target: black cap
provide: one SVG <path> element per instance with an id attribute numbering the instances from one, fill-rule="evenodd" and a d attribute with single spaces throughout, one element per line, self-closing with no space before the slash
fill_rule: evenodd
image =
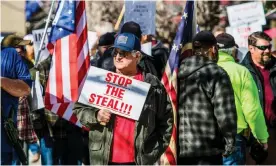
<path id="1" fill-rule="evenodd" d="M 197 33 L 195 37 L 193 39 L 193 47 L 197 48 L 196 47 L 208 46 L 212 46 L 217 44 L 217 41 L 214 35 L 209 31 L 202 31 L 198 33 Z"/>
<path id="2" fill-rule="evenodd" d="M 141 40 L 142 34 L 142 32 L 139 24 L 135 22 L 131 21 L 124 23 L 120 31 L 120 33 L 131 33 L 135 35 L 139 40 Z"/>
<path id="3" fill-rule="evenodd" d="M 238 45 L 236 44 L 234 39 L 232 35 L 225 33 L 221 33 L 223 34 L 219 34 L 216 38 L 218 47 L 221 48 L 230 48 L 236 46 L 238 49 Z"/>
<path id="4" fill-rule="evenodd" d="M 114 33 L 110 32 L 109 32 L 105 34 L 104 34 L 99 38 L 99 42 L 98 46 L 104 46 L 113 45 L 115 40 L 115 36 Z"/>

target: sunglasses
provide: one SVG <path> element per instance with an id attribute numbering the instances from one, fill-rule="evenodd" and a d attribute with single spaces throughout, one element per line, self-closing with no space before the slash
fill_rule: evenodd
<path id="1" fill-rule="evenodd" d="M 272 46 L 271 44 L 269 45 L 263 46 L 259 46 L 253 45 L 253 46 L 258 48 L 260 50 L 265 51 L 267 49 L 271 50 Z"/>
<path id="2" fill-rule="evenodd" d="M 119 56 L 124 58 L 128 56 L 129 54 L 129 52 L 121 50 L 122 51 L 113 50 L 112 55 L 114 57 L 118 56 L 116 55 L 119 54 Z"/>

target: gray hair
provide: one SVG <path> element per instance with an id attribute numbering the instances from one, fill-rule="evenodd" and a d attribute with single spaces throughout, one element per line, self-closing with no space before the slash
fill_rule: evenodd
<path id="1" fill-rule="evenodd" d="M 219 48 L 219 51 L 226 53 L 229 55 L 233 56 L 234 51 L 238 48 L 235 46 L 234 47 L 226 48 Z"/>
<path id="2" fill-rule="evenodd" d="M 130 52 L 132 53 L 131 54 L 134 58 L 136 55 L 136 53 L 140 54 L 140 56 L 137 63 L 139 63 L 142 57 L 141 58 L 142 54 L 140 51 L 134 50 Z"/>

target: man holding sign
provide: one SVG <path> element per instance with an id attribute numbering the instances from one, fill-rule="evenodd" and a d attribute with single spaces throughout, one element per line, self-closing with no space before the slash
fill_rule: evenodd
<path id="1" fill-rule="evenodd" d="M 141 55 L 140 51 L 141 47 L 139 39 L 132 34 L 128 33 L 122 33 L 116 37 L 114 45 L 113 58 L 116 69 L 116 73 L 107 73 L 105 80 L 109 85 L 106 91 L 106 95 L 112 96 L 118 100 L 122 99 L 126 92 L 131 86 L 133 79 L 148 83 L 150 87 L 148 94 L 145 100 L 145 104 L 141 103 L 142 107 L 141 113 L 137 121 L 118 115 L 115 111 L 118 106 L 120 111 L 120 107 L 114 102 L 108 101 L 104 102 L 104 97 L 99 100 L 99 95 L 93 94 L 93 90 L 88 102 L 91 104 L 103 103 L 108 108 L 113 105 L 109 112 L 107 109 L 98 109 L 93 107 L 80 104 L 75 105 L 74 111 L 82 124 L 91 130 L 89 134 L 90 165 L 105 165 L 109 164 L 132 165 L 136 164 L 141 165 L 152 165 L 158 160 L 168 146 L 172 132 L 173 116 L 171 104 L 164 88 L 160 81 L 153 75 L 145 72 L 137 66 L 139 62 Z M 128 107 L 126 114 L 129 114 L 128 111 L 141 111 Z M 89 90 L 84 86 L 83 92 Z M 125 89 L 116 88 L 118 86 Z M 134 97 L 132 100 L 138 101 Z M 111 111 L 115 113 L 110 113 Z"/>

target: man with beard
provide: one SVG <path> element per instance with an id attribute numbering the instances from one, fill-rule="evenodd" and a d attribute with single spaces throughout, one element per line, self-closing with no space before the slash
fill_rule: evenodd
<path id="1" fill-rule="evenodd" d="M 249 69 L 253 77 L 258 89 L 260 101 L 264 112 L 269 134 L 268 145 L 271 147 L 276 147 L 276 116 L 275 112 L 276 108 L 276 102 L 275 98 L 276 94 L 276 68 L 275 59 L 271 53 L 271 49 L 272 45 L 270 44 L 271 39 L 268 35 L 263 32 L 253 32 L 248 38 L 248 47 L 249 51 L 243 61 L 242 64 Z M 275 160 L 276 156 L 275 148 L 268 148 L 268 157 L 266 161 L 261 164 L 276 164 Z"/>
<path id="2" fill-rule="evenodd" d="M 237 132 L 237 119 L 234 94 L 230 80 L 226 72 L 220 67 L 216 63 L 218 59 L 217 41 L 213 34 L 208 31 L 201 31 L 193 38 L 193 55 L 188 57 L 181 62 L 178 75 L 179 85 L 179 107 L 178 116 L 179 120 L 178 125 L 178 165 L 223 165 L 222 156 L 228 156 L 235 150 L 235 136 Z"/>

